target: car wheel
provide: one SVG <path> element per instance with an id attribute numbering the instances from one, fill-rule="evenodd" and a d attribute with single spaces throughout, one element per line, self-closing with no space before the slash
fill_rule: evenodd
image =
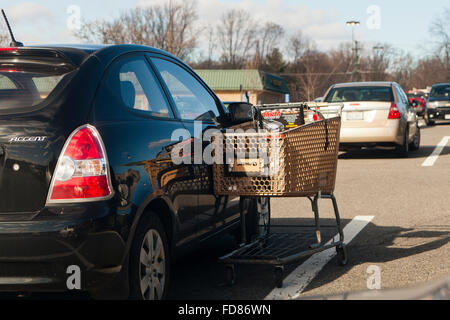
<path id="1" fill-rule="evenodd" d="M 261 198 L 263 197 L 256 199 L 257 203 L 257 220 L 258 236 L 268 236 L 270 232 L 270 218 L 271 213 L 270 204 L 270 198 L 268 197 Z"/>
<path id="2" fill-rule="evenodd" d="M 410 143 L 409 148 L 412 151 L 416 151 L 420 148 L 420 144 L 421 138 L 420 128 L 417 125 L 417 130 L 415 136 L 414 135 L 414 140 Z"/>
<path id="3" fill-rule="evenodd" d="M 435 124 L 435 122 L 429 119 L 429 115 L 427 109 L 424 113 L 424 119 L 427 126 L 431 126 Z"/>
<path id="4" fill-rule="evenodd" d="M 403 140 L 404 140 L 402 145 L 398 146 L 397 146 L 396 150 L 398 154 L 402 157 L 406 157 L 408 156 L 409 148 L 409 143 L 408 139 L 409 135 L 409 128 L 407 127 L 405 131 L 405 134 Z"/>
<path id="5" fill-rule="evenodd" d="M 270 222 L 270 198 L 266 198 L 248 199 L 248 198 L 244 200 L 245 202 L 244 209 L 246 213 L 246 243 L 249 243 L 254 240 L 262 236 L 265 236 L 269 234 Z M 240 227 L 235 234 L 235 236 L 238 242 L 242 242 L 241 231 Z"/>
<path id="6" fill-rule="evenodd" d="M 151 213 L 144 221 L 137 231 L 131 250 L 130 267 L 130 282 L 131 298 L 138 300 L 161 300 L 165 298 L 167 291 L 169 281 L 170 267 L 170 259 L 168 242 L 165 230 L 160 220 L 156 215 Z"/>

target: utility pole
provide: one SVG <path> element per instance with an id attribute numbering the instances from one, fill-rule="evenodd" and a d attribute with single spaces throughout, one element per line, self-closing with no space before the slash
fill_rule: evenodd
<path id="1" fill-rule="evenodd" d="M 352 70 L 353 68 L 352 75 L 352 81 L 358 81 L 360 80 L 359 67 L 359 50 L 360 50 L 358 42 L 355 39 L 354 27 L 359 26 L 361 22 L 354 20 L 350 21 L 346 21 L 346 25 L 352 27 L 352 39 L 353 47 L 352 52 L 353 50 L 353 55 Z"/>

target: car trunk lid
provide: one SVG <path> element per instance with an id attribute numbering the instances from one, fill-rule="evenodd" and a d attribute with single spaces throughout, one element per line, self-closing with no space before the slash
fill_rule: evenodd
<path id="1" fill-rule="evenodd" d="M 49 146 L 53 137 L 48 135 L 48 129 L 47 124 L 31 120 L 26 120 L 22 118 L 20 122 L 9 119 L 0 120 L 0 213 L 19 212 L 34 212 L 44 207 L 49 184 L 49 167 L 52 161 L 52 154 L 49 150 Z"/>
<path id="2" fill-rule="evenodd" d="M 57 124 L 47 108 L 58 96 L 70 80 L 76 67 L 70 60 L 56 50 L 48 50 L 32 48 L 3 48 L 0 52 L 0 214 L 32 212 L 36 212 L 44 207 L 51 178 L 51 171 L 54 167 L 59 153 L 65 141 L 61 126 Z"/>
<path id="3" fill-rule="evenodd" d="M 367 102 L 364 101 L 360 102 L 345 102 L 342 114 L 342 118 L 343 126 L 351 128 L 365 127 L 363 128 L 372 127 L 381 127 L 385 125 L 388 120 L 389 111 L 392 103 L 390 102 L 373 102 L 369 101 Z"/>

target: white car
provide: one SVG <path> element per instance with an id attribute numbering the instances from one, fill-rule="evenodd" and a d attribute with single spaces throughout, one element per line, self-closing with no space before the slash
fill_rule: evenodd
<path id="1" fill-rule="evenodd" d="M 418 150 L 420 145 L 420 130 L 417 116 L 406 95 L 402 88 L 396 82 L 355 82 L 338 84 L 331 86 L 325 95 L 324 103 L 341 103 L 344 107 L 342 111 L 342 124 L 340 140 L 342 150 L 357 148 L 381 146 L 394 147 L 405 156 L 410 151 Z"/>

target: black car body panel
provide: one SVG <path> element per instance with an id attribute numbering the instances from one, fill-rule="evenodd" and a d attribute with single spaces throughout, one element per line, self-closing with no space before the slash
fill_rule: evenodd
<path id="1" fill-rule="evenodd" d="M 70 67 L 70 78 L 56 96 L 50 96 L 41 103 L 26 110 L 0 112 L 0 267 L 7 271 L 0 281 L 0 290 L 24 291 L 45 290 L 66 290 L 66 267 L 76 264 L 82 268 L 84 290 L 94 290 L 126 270 L 132 239 L 141 217 L 151 210 L 157 213 L 164 224 L 171 242 L 172 253 L 174 257 L 184 249 L 236 225 L 239 214 L 239 199 L 216 197 L 213 193 L 211 165 L 173 165 L 169 154 L 175 142 L 170 139 L 175 129 L 185 129 L 192 132 L 194 122 L 178 119 L 176 108 L 165 87 L 150 61 L 149 56 L 164 58 L 184 68 L 202 85 L 215 101 L 220 115 L 226 112 L 217 97 L 191 69 L 178 59 L 162 51 L 148 47 L 132 45 L 113 46 L 49 46 L 18 49 L 23 51 L 55 54 Z M 115 197 L 105 201 L 70 204 L 45 204 L 58 159 L 66 141 L 74 130 L 85 124 L 93 125 L 98 131 L 105 145 Z M 147 112 L 128 109 L 119 103 L 112 93 L 102 87 L 108 72 L 115 62 L 128 57 L 138 57 L 145 60 L 150 70 L 155 76 L 168 106 L 170 117 L 155 117 Z M 0 53 L 0 72 L 3 67 Z M 203 128 L 214 126 L 213 121 Z M 35 57 L 38 62 L 45 58 Z"/>

